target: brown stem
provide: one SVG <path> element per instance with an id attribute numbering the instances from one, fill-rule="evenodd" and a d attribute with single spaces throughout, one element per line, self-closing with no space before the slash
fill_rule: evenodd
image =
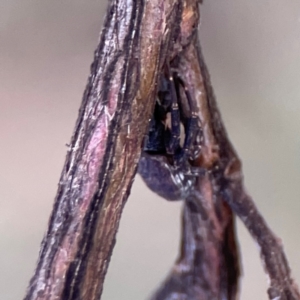
<path id="1" fill-rule="evenodd" d="M 292 278 L 289 266 L 283 250 L 283 247 L 280 240 L 274 235 L 257 209 L 252 199 L 245 191 L 242 183 L 237 181 L 238 182 L 230 182 L 227 188 L 224 188 L 222 192 L 225 199 L 233 210 L 241 219 L 249 231 L 260 247 L 261 255 L 265 268 L 270 280 L 270 286 L 268 290 L 269 299 L 295 300 L 300 299 L 300 295 L 297 286 Z"/>
<path id="2" fill-rule="evenodd" d="M 102 291 L 104 279 L 115 242 L 115 238 L 122 210 L 130 192 L 140 155 L 142 142 L 152 113 L 155 101 L 157 77 L 165 60 L 165 56 L 171 51 L 170 46 L 180 22 L 176 21 L 180 17 L 181 2 L 174 0 L 154 0 L 150 1 L 122 0 L 112 0 L 109 5 L 104 26 L 94 60 L 65 164 L 60 180 L 59 186 L 47 232 L 43 240 L 35 273 L 30 282 L 25 299 L 30 300 L 74 299 L 99 300 Z"/>
<path id="3" fill-rule="evenodd" d="M 199 44 L 196 44 L 197 54 L 207 96 L 207 100 L 210 111 L 209 116 L 212 121 L 212 130 L 218 145 L 219 153 L 219 158 L 211 172 L 214 179 L 214 190 L 223 197 L 235 214 L 242 220 L 254 239 L 257 241 L 261 249 L 261 255 L 265 268 L 270 280 L 270 286 L 268 290 L 269 299 L 288 300 L 299 300 L 300 296 L 297 285 L 292 278 L 290 273 L 290 269 L 281 244 L 279 240 L 270 229 L 262 216 L 257 209 L 251 197 L 247 195 L 243 186 L 242 165 L 230 141 L 229 140 L 218 109 L 210 81 L 209 74 L 202 55 Z"/>
<path id="4" fill-rule="evenodd" d="M 241 163 L 228 137 L 219 112 L 206 66 L 200 48 L 198 38 L 196 35 L 194 39 L 184 50 L 180 57 L 179 66 L 179 71 L 187 88 L 198 106 L 198 115 L 203 131 L 203 145 L 200 157 L 193 162 L 193 166 L 206 170 L 209 175 L 206 184 L 204 178 L 195 189 L 200 194 L 194 193 L 193 197 L 186 199 L 183 220 L 182 248 L 179 261 L 175 265 L 170 275 L 152 299 L 159 300 L 173 299 L 236 299 L 237 280 L 239 275 L 237 265 L 238 259 L 236 249 L 232 257 L 228 256 L 229 251 L 220 252 L 222 243 L 229 249 L 235 249 L 235 242 L 232 228 L 221 222 L 217 216 L 223 215 L 226 210 L 223 201 L 227 202 L 233 213 L 240 217 L 251 234 L 260 246 L 263 263 L 270 280 L 270 285 L 268 291 L 269 299 L 280 300 L 300 300 L 300 295 L 297 286 L 291 276 L 289 266 L 279 239 L 274 235 L 257 209 L 251 198 L 246 193 L 244 189 Z M 222 277 L 222 272 L 233 275 L 232 280 L 228 281 Z M 225 283 L 224 288 L 220 288 L 219 282 L 222 278 Z M 226 265 L 221 264 L 223 258 Z M 205 234 L 200 235 L 201 229 Z M 214 203 L 210 207 L 207 203 Z M 228 224 L 233 224 L 227 220 Z M 229 264 L 230 260 L 233 264 Z"/>
<path id="5" fill-rule="evenodd" d="M 176 299 L 187 300 L 196 300 L 209 299 L 213 300 L 224 299 L 233 300 L 237 298 L 239 275 L 240 275 L 237 245 L 235 241 L 235 234 L 234 221 L 232 213 L 228 206 L 220 199 L 216 199 L 212 189 L 213 185 L 210 176 L 206 175 L 201 178 L 199 178 L 194 193 L 186 199 L 183 212 L 182 221 L 182 234 L 181 251 L 179 257 L 167 279 L 156 293 L 151 299 L 156 300 Z"/>

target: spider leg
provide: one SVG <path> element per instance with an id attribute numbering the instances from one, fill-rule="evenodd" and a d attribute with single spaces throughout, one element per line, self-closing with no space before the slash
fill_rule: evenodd
<path id="1" fill-rule="evenodd" d="M 171 126 L 170 130 L 167 131 L 166 138 L 166 150 L 167 154 L 171 155 L 176 156 L 181 152 L 180 141 L 180 114 L 178 102 L 178 97 L 177 95 L 174 81 L 173 76 L 168 74 L 169 76 L 168 80 L 170 91 L 171 102 L 170 104 Z"/>
<path id="2" fill-rule="evenodd" d="M 188 159 L 193 160 L 198 156 L 201 150 L 202 135 L 200 121 L 192 98 L 190 93 L 188 89 L 181 78 L 176 74 L 176 80 L 178 84 L 182 86 L 189 106 L 190 116 L 184 116 L 184 120 L 185 138 L 183 146 L 183 150 Z M 178 95 L 179 93 L 179 87 L 178 89 Z"/>
<path id="3" fill-rule="evenodd" d="M 163 74 L 162 74 L 159 81 L 159 88 L 157 96 L 153 115 L 150 121 L 148 134 L 145 139 L 143 151 L 150 153 L 157 154 L 166 155 L 168 152 L 166 146 L 169 142 L 171 134 L 170 130 L 166 128 L 166 123 L 167 115 L 171 110 L 172 101 L 171 97 L 169 79 Z"/>

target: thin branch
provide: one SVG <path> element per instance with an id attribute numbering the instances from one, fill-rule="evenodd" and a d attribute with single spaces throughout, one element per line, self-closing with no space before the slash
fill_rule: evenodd
<path id="1" fill-rule="evenodd" d="M 170 40 L 178 26 L 176 20 L 180 14 L 180 1 L 153 0 L 149 1 L 123 0 L 114 0 L 109 4 L 104 25 L 99 44 L 97 48 L 72 139 L 60 180 L 59 186 L 47 232 L 43 240 L 35 273 L 30 282 L 25 299 L 29 300 L 46 299 L 78 299 L 99 300 L 102 291 L 104 279 L 115 242 L 115 237 L 123 207 L 128 197 L 135 174 L 141 151 L 142 144 L 155 101 L 157 77 L 170 47 Z"/>
<path id="2" fill-rule="evenodd" d="M 209 176 L 206 175 L 198 179 L 197 188 L 185 201 L 182 219 L 182 238 L 180 255 L 168 277 L 151 299 L 156 300 L 176 299 L 185 300 L 212 299 L 210 300 L 225 299 L 232 300 L 236 299 L 239 288 L 239 261 L 235 235 L 235 222 L 231 211 L 227 204 L 221 199 L 216 199 L 212 189 L 212 184 Z"/>
<path id="3" fill-rule="evenodd" d="M 183 221 L 182 248 L 179 258 L 167 279 L 152 299 L 156 300 L 179 299 L 236 299 L 237 294 L 239 270 L 238 265 L 238 254 L 236 248 L 232 219 L 232 212 L 240 218 L 260 247 L 263 264 L 268 275 L 270 284 L 268 290 L 269 299 L 284 300 L 299 300 L 300 296 L 298 288 L 291 275 L 290 269 L 280 241 L 273 233 L 256 207 L 251 197 L 246 193 L 244 188 L 241 162 L 228 138 L 214 95 L 209 76 L 200 48 L 197 34 L 192 42 L 184 49 L 179 58 L 178 69 L 188 90 L 198 106 L 198 117 L 201 122 L 203 133 L 203 142 L 200 156 L 191 164 L 207 173 L 204 178 L 198 177 L 192 193 L 185 201 Z M 229 213 L 224 202 L 228 204 L 230 208 Z M 222 252 L 225 246 L 226 251 Z"/>

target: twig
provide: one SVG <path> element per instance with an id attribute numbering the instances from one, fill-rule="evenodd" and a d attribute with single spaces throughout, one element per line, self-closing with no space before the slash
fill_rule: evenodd
<path id="1" fill-rule="evenodd" d="M 228 231 L 227 224 L 230 224 L 231 214 L 226 215 L 226 209 L 223 202 L 227 203 L 231 209 L 243 222 L 260 247 L 263 264 L 270 280 L 270 285 L 268 291 L 269 299 L 284 300 L 295 300 L 300 299 L 300 295 L 296 284 L 292 278 L 289 266 L 279 239 L 274 235 L 257 209 L 252 199 L 244 190 L 241 162 L 228 138 L 216 103 L 207 69 L 204 62 L 197 36 L 196 36 L 191 44 L 181 53 L 179 67 L 181 76 L 197 102 L 199 111 L 198 115 L 203 128 L 203 145 L 200 156 L 193 162 L 194 166 L 206 171 L 207 175 L 204 179 L 198 178 L 198 184 L 195 188 L 200 194 L 195 193 L 186 199 L 183 222 L 184 229 L 182 240 L 184 246 L 179 259 L 169 277 L 152 299 L 162 300 L 172 299 L 171 294 L 177 299 L 236 299 L 238 274 L 237 255 L 231 224 Z M 232 249 L 234 254 L 230 257 L 226 256 L 228 252 L 222 253 L 222 245 Z M 231 279 L 223 281 L 222 272 L 229 274 Z M 232 262 L 232 265 L 222 265 L 222 261 Z M 229 232 L 231 243 L 226 242 Z M 201 235 L 199 225 L 206 234 Z M 194 214 L 188 214 L 189 208 Z M 186 233 L 188 226 L 190 234 Z M 211 261 L 215 263 L 212 268 Z"/>
<path id="2" fill-rule="evenodd" d="M 157 77 L 165 57 L 169 52 L 170 39 L 178 27 L 176 20 L 180 14 L 180 2 L 159 0 L 147 1 L 125 0 L 114 0 L 109 4 L 104 26 L 94 60 L 69 150 L 61 177 L 57 194 L 48 229 L 42 243 L 37 268 L 28 288 L 25 300 L 48 299 L 78 299 L 99 300 L 102 291 L 104 279 L 115 242 L 115 237 L 123 207 L 128 197 L 140 156 L 142 143 L 155 102 Z"/>
<path id="3" fill-rule="evenodd" d="M 182 221 L 183 228 L 182 233 L 181 251 L 179 257 L 166 281 L 162 284 L 160 288 L 151 299 L 156 300 L 176 299 L 185 300 L 210 299 L 212 300 L 223 299 L 233 300 L 237 298 L 239 283 L 239 274 L 240 276 L 238 253 L 235 236 L 234 218 L 230 209 L 220 198 L 216 199 L 214 194 L 209 176 L 203 176 L 203 178 L 199 178 L 197 184 L 197 189 L 186 199 L 183 212 Z"/>

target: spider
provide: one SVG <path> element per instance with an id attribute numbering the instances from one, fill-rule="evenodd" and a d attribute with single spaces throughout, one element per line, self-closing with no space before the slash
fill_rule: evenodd
<path id="1" fill-rule="evenodd" d="M 203 171 L 198 168 L 192 167 L 191 162 L 200 154 L 202 137 L 200 121 L 197 115 L 189 92 L 186 88 L 182 80 L 177 72 L 170 72 L 169 68 L 166 68 L 166 72 L 162 74 L 159 83 L 159 88 L 153 116 L 150 121 L 149 132 L 145 139 L 141 158 L 139 164 L 138 171 L 149 188 L 165 199 L 170 200 L 179 200 L 184 199 L 190 194 L 196 179 L 196 175 Z"/>

